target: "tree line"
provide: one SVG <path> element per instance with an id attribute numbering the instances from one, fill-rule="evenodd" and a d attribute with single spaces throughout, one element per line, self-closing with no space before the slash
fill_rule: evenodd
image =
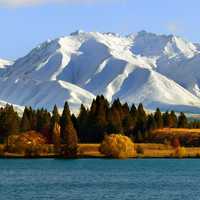
<path id="1" fill-rule="evenodd" d="M 79 114 L 76 116 L 71 113 L 67 101 L 65 104 L 61 116 L 56 105 L 54 107 L 52 113 L 49 112 L 45 109 L 39 109 L 35 110 L 30 107 L 25 107 L 22 117 L 20 117 L 14 109 L 12 105 L 7 105 L 3 108 L 0 108 L 0 139 L 2 143 L 10 134 L 18 134 L 32 130 L 34 130 L 42 134 L 47 139 L 48 143 L 55 143 L 68 144 L 80 142 L 81 143 L 100 143 L 106 134 L 117 133 L 121 133 L 132 138 L 136 142 L 143 142 L 147 141 L 152 131 L 158 129 L 166 127 L 175 128 L 200 128 L 200 122 L 196 121 L 190 122 L 182 111 L 178 116 L 173 111 L 162 113 L 158 107 L 154 113 L 147 113 L 141 103 L 137 107 L 133 104 L 130 108 L 128 103 L 122 104 L 119 99 L 114 100 L 111 105 L 103 95 L 97 97 L 93 101 L 90 108 L 87 108 L 83 105 L 81 105 Z"/>

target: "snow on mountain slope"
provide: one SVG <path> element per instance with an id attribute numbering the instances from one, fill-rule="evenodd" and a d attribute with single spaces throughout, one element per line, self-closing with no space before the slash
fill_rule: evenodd
<path id="1" fill-rule="evenodd" d="M 133 38 L 133 42 L 132 53 L 140 55 L 146 57 L 157 57 L 165 55 L 169 58 L 178 57 L 184 57 L 189 58 L 193 57 L 197 52 L 198 54 L 198 47 L 193 44 L 189 42 L 188 42 L 181 38 L 173 35 L 158 35 L 153 33 L 149 33 L 145 31 L 141 31 L 135 35 L 130 35 L 129 37 Z"/>
<path id="2" fill-rule="evenodd" d="M 70 83 L 62 81 L 44 81 L 42 82 L 29 79 L 24 79 L 14 80 L 8 79 L 6 80 L 0 80 L 0 99 L 1 99 L 10 103 L 25 106 L 31 106 L 34 108 L 47 108 L 50 112 L 55 104 L 59 107 L 62 108 L 66 99 L 73 112 L 77 112 L 82 102 L 86 106 L 90 105 L 95 96 L 88 92 Z"/>
<path id="3" fill-rule="evenodd" d="M 199 46 L 186 41 L 179 37 L 171 35 L 158 35 L 144 31 L 124 37 L 112 33 L 84 32 L 80 31 L 74 33 L 69 36 L 59 38 L 45 42 L 34 49 L 27 55 L 19 59 L 3 73 L 0 73 L 0 89 L 0 99 L 13 103 L 21 105 L 32 105 L 34 108 L 43 107 L 50 109 L 56 104 L 61 107 L 66 99 L 68 100 L 72 109 L 77 110 L 81 103 L 89 105 L 94 97 L 99 94 L 104 94 L 111 102 L 116 96 L 129 103 L 137 103 L 141 102 L 145 104 L 147 108 L 155 108 L 159 106 L 164 109 L 168 109 L 172 108 L 176 110 L 200 112 L 200 74 L 198 68 L 200 60 Z"/>
<path id="4" fill-rule="evenodd" d="M 171 35 L 168 36 L 164 35 L 158 35 L 142 31 L 132 37 L 134 41 L 132 49 L 133 53 L 141 55 L 145 57 L 152 57 L 154 60 L 154 67 L 156 71 L 164 75 L 173 80 L 200 98 L 200 72 L 199 68 L 200 60 L 199 44 L 194 44 L 183 39 L 179 37 Z"/>
<path id="5" fill-rule="evenodd" d="M 200 112 L 200 100 L 185 89 L 173 81 L 158 73 L 152 70 L 148 69 L 137 68 L 137 69 L 133 71 L 123 83 L 119 92 L 114 95 L 114 98 L 120 98 L 124 102 L 130 102 L 128 103 L 134 102 L 138 105 L 141 101 L 148 109 L 156 109 L 156 107 L 160 107 L 162 110 L 166 110 L 174 108 L 178 111 L 185 111 L 196 112 L 196 111 Z"/>
<path id="6" fill-rule="evenodd" d="M 5 68 L 7 66 L 9 66 L 13 64 L 13 62 L 12 61 L 4 60 L 5 59 L 0 59 L 0 69 Z"/>

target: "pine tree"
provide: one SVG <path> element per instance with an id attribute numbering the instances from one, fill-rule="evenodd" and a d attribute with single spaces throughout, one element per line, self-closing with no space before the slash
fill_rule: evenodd
<path id="1" fill-rule="evenodd" d="M 63 143 L 65 147 L 62 153 L 64 156 L 69 157 L 75 157 L 77 154 L 78 144 L 78 140 L 77 133 L 73 125 L 71 118 L 70 109 L 69 111 L 69 107 L 67 101 L 64 106 L 64 108 L 60 121 L 61 129 L 61 133 L 62 143 Z"/>
<path id="2" fill-rule="evenodd" d="M 65 143 L 66 142 L 65 133 L 66 126 L 69 120 L 71 121 L 71 116 L 68 104 L 66 101 L 64 107 L 63 112 L 60 119 L 61 133 L 61 139 L 62 143 Z"/>
<path id="3" fill-rule="evenodd" d="M 78 129 L 79 125 L 78 124 L 78 120 L 76 116 L 74 115 L 76 114 L 72 114 L 71 117 L 72 122 L 75 129 L 76 129 L 77 135 L 78 133 Z"/>
<path id="4" fill-rule="evenodd" d="M 52 141 L 54 145 L 54 148 L 56 153 L 60 153 L 61 147 L 61 143 L 60 130 L 60 126 L 56 121 L 54 124 L 54 127 L 52 131 L 53 133 L 52 137 Z"/>
<path id="5" fill-rule="evenodd" d="M 159 108 L 157 108 L 155 113 L 154 116 L 155 121 L 156 125 L 156 128 L 161 129 L 159 128 L 163 128 L 163 122 L 162 115 Z"/>
<path id="6" fill-rule="evenodd" d="M 48 141 L 50 144 L 51 142 L 52 136 L 50 129 L 51 114 L 46 110 L 42 109 L 38 109 L 36 114 L 37 120 L 36 130 L 42 134 Z"/>
<path id="7" fill-rule="evenodd" d="M 144 109 L 142 104 L 139 104 L 137 112 L 137 120 L 135 130 L 136 134 L 136 138 L 138 138 L 137 134 L 138 136 L 138 133 L 145 135 L 144 134 L 146 131 L 146 127 L 147 117 Z M 141 135 L 140 138 L 142 138 Z"/>
<path id="8" fill-rule="evenodd" d="M 111 107 L 111 108 L 108 113 L 108 119 L 107 132 L 108 134 L 113 133 L 123 133 L 123 128 L 121 119 L 120 114 L 120 113 L 116 107 Z"/>
<path id="9" fill-rule="evenodd" d="M 167 110 L 165 113 L 164 112 L 162 117 L 163 119 L 163 126 L 166 127 L 170 127 L 170 116 Z"/>
<path id="10" fill-rule="evenodd" d="M 150 132 L 154 130 L 155 128 L 156 130 L 157 124 L 155 118 L 151 113 L 148 117 L 147 122 L 147 131 Z"/>
<path id="11" fill-rule="evenodd" d="M 53 136 L 55 128 L 55 127 L 59 125 L 60 121 L 60 117 L 57 106 L 55 105 L 53 109 L 51 118 L 50 123 L 50 135 L 51 133 L 50 141 L 53 142 Z"/>
<path id="12" fill-rule="evenodd" d="M 27 107 L 25 107 L 21 121 L 20 126 L 20 131 L 23 132 L 30 131 L 31 129 L 31 123 L 29 117 L 29 112 Z"/>
<path id="13" fill-rule="evenodd" d="M 123 130 L 125 135 L 130 136 L 132 135 L 135 127 L 135 123 L 131 115 L 129 113 L 123 120 L 122 124 L 123 126 Z"/>
<path id="14" fill-rule="evenodd" d="M 86 133 L 89 140 L 89 142 L 98 143 L 102 141 L 104 137 L 105 131 L 106 133 L 106 128 L 108 123 L 107 116 L 109 108 L 109 104 L 106 99 L 102 96 L 97 96 L 96 100 L 93 101 L 91 108 L 88 114 L 87 123 L 88 124 Z"/>
<path id="15" fill-rule="evenodd" d="M 3 110 L 1 110 L 0 117 L 0 131 L 2 134 L 2 138 L 4 138 L 12 134 L 16 134 L 19 133 L 19 127 L 20 123 L 18 114 L 14 110 L 13 106 L 7 104 Z"/>
<path id="16" fill-rule="evenodd" d="M 187 119 L 184 113 L 182 112 L 181 112 L 178 118 L 178 128 L 187 128 L 188 124 Z"/>
<path id="17" fill-rule="evenodd" d="M 177 120 L 178 122 L 177 117 L 174 111 L 172 110 L 170 114 L 170 127 L 172 128 L 176 128 L 177 126 Z"/>
<path id="18" fill-rule="evenodd" d="M 80 140 L 80 142 L 86 142 L 87 140 L 87 132 L 89 124 L 88 123 L 88 112 L 83 104 L 82 104 L 80 108 L 80 112 L 77 119 L 78 123 L 77 121 L 78 131 L 78 137 Z"/>

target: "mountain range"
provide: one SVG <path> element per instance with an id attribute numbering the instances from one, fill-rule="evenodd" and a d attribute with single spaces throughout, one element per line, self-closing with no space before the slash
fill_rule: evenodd
<path id="1" fill-rule="evenodd" d="M 62 108 L 65 101 L 67 100 L 73 112 L 77 112 L 81 104 L 89 106 L 96 95 L 104 95 L 111 102 L 118 97 L 123 102 L 128 102 L 129 105 L 143 103 L 146 108 L 152 110 L 158 107 L 162 110 L 171 110 L 188 112 L 193 113 L 200 113 L 200 44 L 192 43 L 174 35 L 160 35 L 143 31 L 125 36 L 121 36 L 113 33 L 106 33 L 77 31 L 65 37 L 61 37 L 53 40 L 49 40 L 39 45 L 26 55 L 13 62 L 7 61 L 0 59 L 0 105 L 4 105 L 6 102 L 17 105 L 21 108 L 21 106 L 31 106 L 34 108 L 39 108 L 44 107 L 51 111 L 55 103 L 58 107 Z"/>

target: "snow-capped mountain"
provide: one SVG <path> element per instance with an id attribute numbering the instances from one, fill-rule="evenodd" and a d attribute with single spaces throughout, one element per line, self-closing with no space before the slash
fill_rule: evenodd
<path id="1" fill-rule="evenodd" d="M 171 109 L 179 111 L 200 112 L 200 70 L 198 70 L 200 63 L 200 56 L 199 45 L 191 43 L 179 37 L 172 35 L 158 35 L 144 31 L 126 36 L 121 36 L 111 33 L 85 32 L 79 31 L 67 36 L 47 41 L 36 47 L 27 55 L 15 61 L 14 64 L 8 67 L 0 73 L 0 100 L 5 101 L 23 106 L 30 105 L 35 108 L 44 107 L 51 110 L 54 104 L 57 104 L 60 108 L 67 99 L 73 111 L 78 109 L 81 103 L 88 105 L 90 104 L 95 95 L 102 94 L 111 101 L 119 97 L 121 100 L 130 104 L 142 102 L 148 109 L 154 109 L 159 106 L 162 110 Z"/>

